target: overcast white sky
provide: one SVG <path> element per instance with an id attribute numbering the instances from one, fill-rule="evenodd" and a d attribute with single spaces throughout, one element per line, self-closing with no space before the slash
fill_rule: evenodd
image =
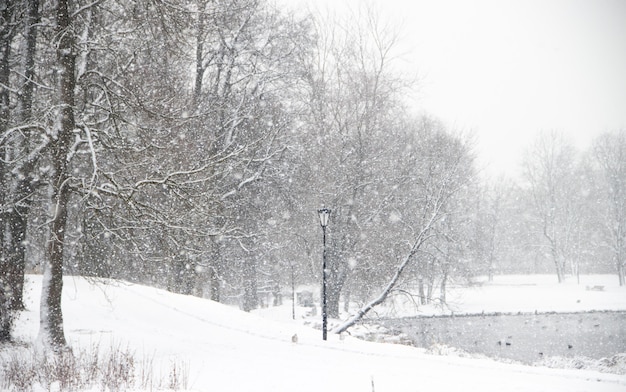
<path id="1" fill-rule="evenodd" d="M 626 0 L 372 0 L 383 16 L 402 28 L 403 43 L 409 48 L 404 56 L 408 64 L 421 77 L 415 108 L 437 116 L 453 128 L 476 131 L 478 139 L 478 150 L 481 162 L 489 165 L 489 173 L 495 173 L 515 171 L 524 150 L 540 130 L 556 130 L 569 135 L 577 147 L 586 148 L 595 135 L 607 130 L 626 128 Z M 281 0 L 290 3 L 309 3 L 317 6 L 325 4 L 332 8 L 341 8 L 341 3 L 358 4 L 361 0 Z"/>

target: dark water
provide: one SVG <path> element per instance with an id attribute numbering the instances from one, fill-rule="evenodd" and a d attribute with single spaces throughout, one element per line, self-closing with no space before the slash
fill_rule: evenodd
<path id="1" fill-rule="evenodd" d="M 626 353 L 626 312 L 592 312 L 588 313 L 508 314 L 443 317 L 423 317 L 387 320 L 383 322 L 386 327 L 403 332 L 408 335 L 415 346 L 428 348 L 435 344 L 440 344 L 461 349 L 471 353 L 477 353 L 496 358 L 504 358 L 531 364 L 549 356 L 571 357 L 582 356 L 595 359 L 610 357 L 619 353 Z"/>

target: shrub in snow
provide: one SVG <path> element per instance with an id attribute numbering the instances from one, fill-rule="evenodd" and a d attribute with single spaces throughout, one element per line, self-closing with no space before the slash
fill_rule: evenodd
<path id="1" fill-rule="evenodd" d="M 143 360 L 137 367 L 134 354 L 127 349 L 113 347 L 109 350 L 101 350 L 97 345 L 75 352 L 67 350 L 54 354 L 50 353 L 44 354 L 26 346 L 11 345 L 0 349 L 0 390 L 11 392 L 21 392 L 42 390 L 55 391 L 77 391 L 94 388 L 106 391 L 121 391 L 135 389 L 167 388 L 173 390 L 183 390 L 187 388 L 188 380 L 188 366 L 178 363 L 170 364 L 167 377 L 162 380 L 153 380 L 152 359 Z"/>

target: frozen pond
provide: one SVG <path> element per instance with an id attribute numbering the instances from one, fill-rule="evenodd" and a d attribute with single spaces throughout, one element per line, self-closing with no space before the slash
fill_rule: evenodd
<path id="1" fill-rule="evenodd" d="M 496 358 L 505 358 L 529 364 L 551 356 L 570 357 L 582 356 L 595 359 L 599 359 L 621 353 L 626 353 L 626 312 L 590 312 L 586 313 L 508 314 L 423 317 L 388 320 L 382 322 L 386 327 L 405 332 L 416 346 L 428 348 L 435 344 L 440 344 L 461 349 L 471 353 L 477 353 Z"/>

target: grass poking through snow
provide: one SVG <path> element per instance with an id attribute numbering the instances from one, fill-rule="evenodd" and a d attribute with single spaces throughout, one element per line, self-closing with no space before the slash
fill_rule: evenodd
<path id="1" fill-rule="evenodd" d="M 121 391 L 134 389 L 147 390 L 185 390 L 188 386 L 188 365 L 184 363 L 171 363 L 167 377 L 155 379 L 153 371 L 153 358 L 145 358 L 138 363 L 133 352 L 127 348 L 116 346 L 104 351 L 98 345 L 55 353 L 43 352 L 34 347 L 12 344 L 0 348 L 0 390 L 12 392 L 22 392 L 43 390 L 48 391 L 82 391 L 86 390 Z"/>

